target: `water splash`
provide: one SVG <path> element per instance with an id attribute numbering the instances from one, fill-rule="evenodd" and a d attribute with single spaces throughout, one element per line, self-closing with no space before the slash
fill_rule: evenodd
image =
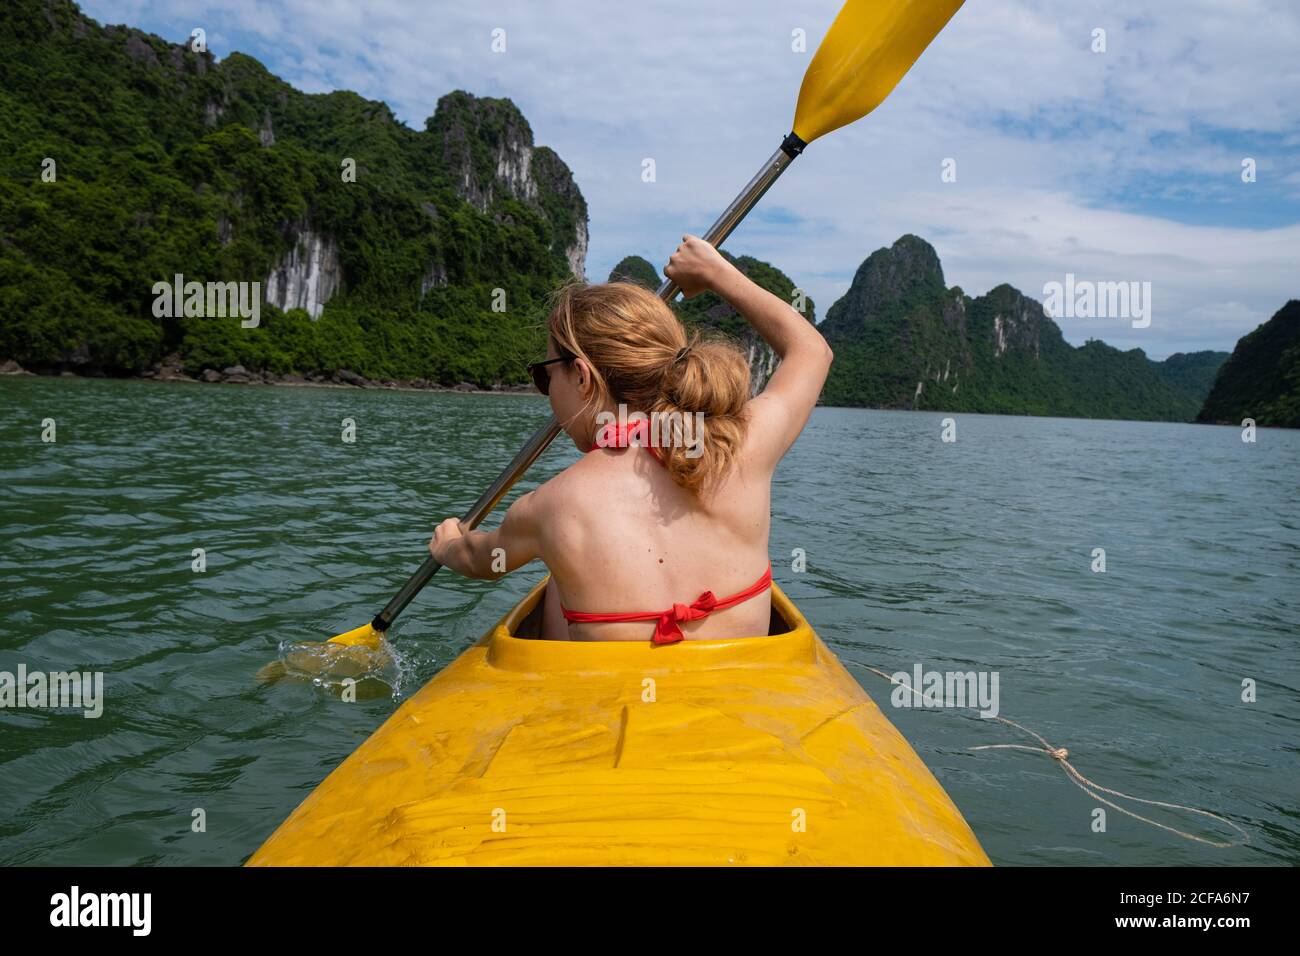
<path id="1" fill-rule="evenodd" d="M 257 679 L 264 683 L 284 680 L 309 683 L 334 696 L 342 696 L 348 687 L 355 687 L 356 699 L 374 699 L 385 696 L 400 698 L 404 684 L 413 676 L 413 666 L 388 640 L 381 640 L 377 646 L 286 640 L 279 644 L 279 659 L 261 670 Z"/>

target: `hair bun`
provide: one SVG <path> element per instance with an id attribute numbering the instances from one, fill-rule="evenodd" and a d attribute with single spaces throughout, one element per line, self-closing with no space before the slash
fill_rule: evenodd
<path id="1" fill-rule="evenodd" d="M 555 345 L 587 361 L 596 387 L 580 414 L 591 414 L 604 403 L 625 404 L 632 410 L 668 416 L 665 420 L 681 425 L 683 441 L 661 445 L 664 464 L 673 482 L 690 492 L 699 492 L 728 474 L 743 444 L 746 422 L 744 407 L 750 392 L 750 362 L 737 344 L 721 334 L 685 328 L 667 304 L 648 288 L 627 281 L 593 285 L 576 280 L 562 285 L 553 297 L 546 325 Z M 687 436 L 686 422 L 701 426 Z"/>

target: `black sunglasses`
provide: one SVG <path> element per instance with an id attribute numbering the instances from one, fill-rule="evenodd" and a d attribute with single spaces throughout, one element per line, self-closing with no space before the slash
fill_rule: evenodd
<path id="1" fill-rule="evenodd" d="M 572 361 L 576 356 L 569 354 L 560 357 L 537 362 L 529 363 L 526 368 L 533 380 L 535 386 L 543 396 L 549 395 L 550 373 L 548 367 L 553 364 Z"/>

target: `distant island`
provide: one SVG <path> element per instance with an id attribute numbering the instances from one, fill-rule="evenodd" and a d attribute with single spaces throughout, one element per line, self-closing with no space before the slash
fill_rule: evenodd
<path id="1" fill-rule="evenodd" d="M 223 60 L 129 27 L 99 25 L 69 0 L 10 0 L 0 14 L 0 65 L 6 110 L 0 143 L 8 161 L 0 172 L 0 371 L 276 383 L 301 382 L 504 390 L 526 388 L 524 365 L 544 350 L 543 311 L 548 293 L 570 277 L 586 277 L 588 206 L 569 169 L 554 151 L 536 144 L 527 120 L 510 100 L 448 92 L 419 131 L 401 124 L 385 104 L 347 92 L 305 95 L 274 76 L 253 58 L 234 52 Z M 819 326 L 837 354 L 822 400 L 827 405 L 1064 416 L 1300 426 L 1300 304 L 1293 301 L 1228 353 L 1205 351 L 1152 361 L 1140 350 L 1120 351 L 1096 340 L 1072 347 L 1039 303 L 1006 284 L 975 298 L 946 285 L 938 256 L 926 241 L 910 234 L 868 256 Z M 756 390 L 771 376 L 776 357 L 729 305 L 710 293 L 673 306 L 685 323 L 733 335 L 747 352 Z M 256 289 L 259 315 L 245 324 L 234 314 L 189 314 L 169 292 L 161 309 L 158 289 L 188 282 Z M 815 304 L 798 293 L 796 281 L 770 263 L 742 255 L 731 259 L 743 272 L 818 323 Z M 656 288 L 661 276 L 646 259 L 630 255 L 609 276 Z"/>

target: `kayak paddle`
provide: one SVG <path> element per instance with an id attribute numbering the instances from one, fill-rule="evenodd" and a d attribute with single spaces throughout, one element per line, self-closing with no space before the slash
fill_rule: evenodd
<path id="1" fill-rule="evenodd" d="M 847 0 L 815 53 L 802 81 L 792 131 L 702 238 L 719 247 L 781 174 L 811 141 L 867 115 L 884 100 L 965 0 Z M 562 430 L 560 423 L 553 416 L 531 436 L 517 455 L 460 520 L 465 530 L 473 530 L 495 507 Z M 441 567 L 431 555 L 371 622 L 331 638 L 328 643 L 376 647 L 397 616 Z M 665 280 L 656 293 L 668 302 L 680 291 L 672 280 Z"/>

